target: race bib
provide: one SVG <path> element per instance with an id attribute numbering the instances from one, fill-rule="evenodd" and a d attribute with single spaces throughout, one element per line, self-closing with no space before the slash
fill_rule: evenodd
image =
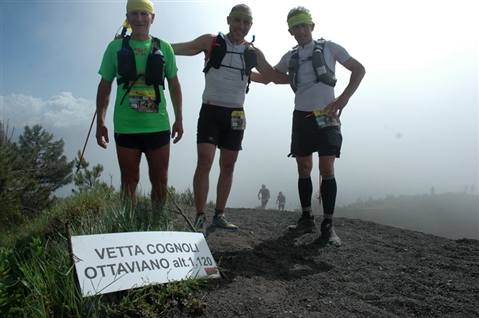
<path id="1" fill-rule="evenodd" d="M 314 111 L 315 118 L 319 128 L 323 128 L 331 126 L 336 126 L 340 125 L 340 122 L 339 118 L 330 116 L 325 110 L 318 110 Z"/>
<path id="2" fill-rule="evenodd" d="M 234 130 L 245 130 L 246 126 L 246 122 L 245 113 L 244 111 L 233 111 L 231 115 L 231 128 Z"/>
<path id="3" fill-rule="evenodd" d="M 139 112 L 156 113 L 158 112 L 158 105 L 156 105 L 155 100 L 156 98 L 153 91 L 153 96 L 149 96 L 148 92 L 132 91 L 130 94 L 129 102 L 131 107 Z"/>

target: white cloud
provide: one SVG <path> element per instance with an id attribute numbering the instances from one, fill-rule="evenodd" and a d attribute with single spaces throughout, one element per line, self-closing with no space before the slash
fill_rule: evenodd
<path id="1" fill-rule="evenodd" d="M 64 92 L 54 96 L 43 105 L 47 110 L 44 114 L 45 120 L 58 128 L 71 127 L 82 127 L 91 118 L 94 113 L 95 106 L 93 102 L 82 98 L 78 99 L 74 98 L 71 93 Z"/>
<path id="2" fill-rule="evenodd" d="M 94 101 L 74 98 L 70 92 L 63 92 L 54 96 L 45 102 L 40 99 L 20 94 L 12 94 L 5 96 L 0 96 L 1 100 L 1 121 L 9 121 L 10 126 L 15 126 L 17 129 L 22 128 L 26 125 L 31 125 L 40 124 L 46 127 L 64 128 L 81 127 L 85 126 L 93 115 L 95 108 Z"/>

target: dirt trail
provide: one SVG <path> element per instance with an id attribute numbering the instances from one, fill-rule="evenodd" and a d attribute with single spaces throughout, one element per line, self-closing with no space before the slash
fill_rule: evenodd
<path id="1" fill-rule="evenodd" d="M 296 213 L 271 210 L 259 211 L 252 209 L 228 209 L 225 214 L 231 222 L 239 226 L 239 231 L 235 232 L 209 228 L 207 242 L 218 265 L 225 273 L 224 278 L 212 281 L 209 287 L 199 291 L 198 296 L 203 298 L 207 305 L 204 317 L 361 317 L 479 317 L 479 241 L 467 239 L 453 240 L 356 219 L 336 218 L 333 224 L 344 245 L 338 248 L 318 244 L 319 231 L 299 236 L 290 233 L 285 229 L 300 216 Z M 175 308 L 168 313 L 168 317 L 189 317 L 185 311 Z M 207 219 L 211 220 L 211 210 Z"/>

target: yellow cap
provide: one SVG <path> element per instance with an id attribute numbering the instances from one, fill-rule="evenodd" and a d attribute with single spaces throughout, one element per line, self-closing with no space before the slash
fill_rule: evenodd
<path id="1" fill-rule="evenodd" d="M 155 13 L 154 12 L 154 4 L 149 0 L 128 0 L 126 8 L 127 13 L 136 10 L 149 12 L 151 14 Z"/>

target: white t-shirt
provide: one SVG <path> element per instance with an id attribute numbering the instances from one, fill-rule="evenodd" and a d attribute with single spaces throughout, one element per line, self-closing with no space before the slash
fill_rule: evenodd
<path id="1" fill-rule="evenodd" d="M 311 111 L 324 109 L 328 105 L 335 100 L 334 88 L 321 82 L 319 82 L 303 90 L 298 90 L 295 96 L 295 109 L 302 111 Z M 316 78 L 313 68 L 312 60 L 306 60 L 313 55 L 314 41 L 302 47 L 299 47 L 298 52 L 300 62 L 300 66 L 298 72 L 298 87 L 314 82 Z M 323 53 L 327 66 L 335 73 L 336 61 L 343 63 L 347 61 L 350 57 L 349 53 L 341 46 L 331 41 L 326 41 L 324 48 Z M 275 68 L 284 73 L 288 72 L 290 58 L 293 50 L 291 50 L 283 56 Z"/>
<path id="2" fill-rule="evenodd" d="M 231 108 L 242 108 L 245 100 L 245 91 L 248 80 L 248 76 L 241 73 L 241 69 L 245 69 L 244 60 L 242 55 L 247 44 L 246 40 L 240 44 L 232 44 L 226 36 L 227 52 L 223 60 L 219 69 L 211 68 L 208 71 L 205 76 L 206 85 L 203 93 L 203 103 Z M 230 66 L 229 68 L 222 65 Z"/>

